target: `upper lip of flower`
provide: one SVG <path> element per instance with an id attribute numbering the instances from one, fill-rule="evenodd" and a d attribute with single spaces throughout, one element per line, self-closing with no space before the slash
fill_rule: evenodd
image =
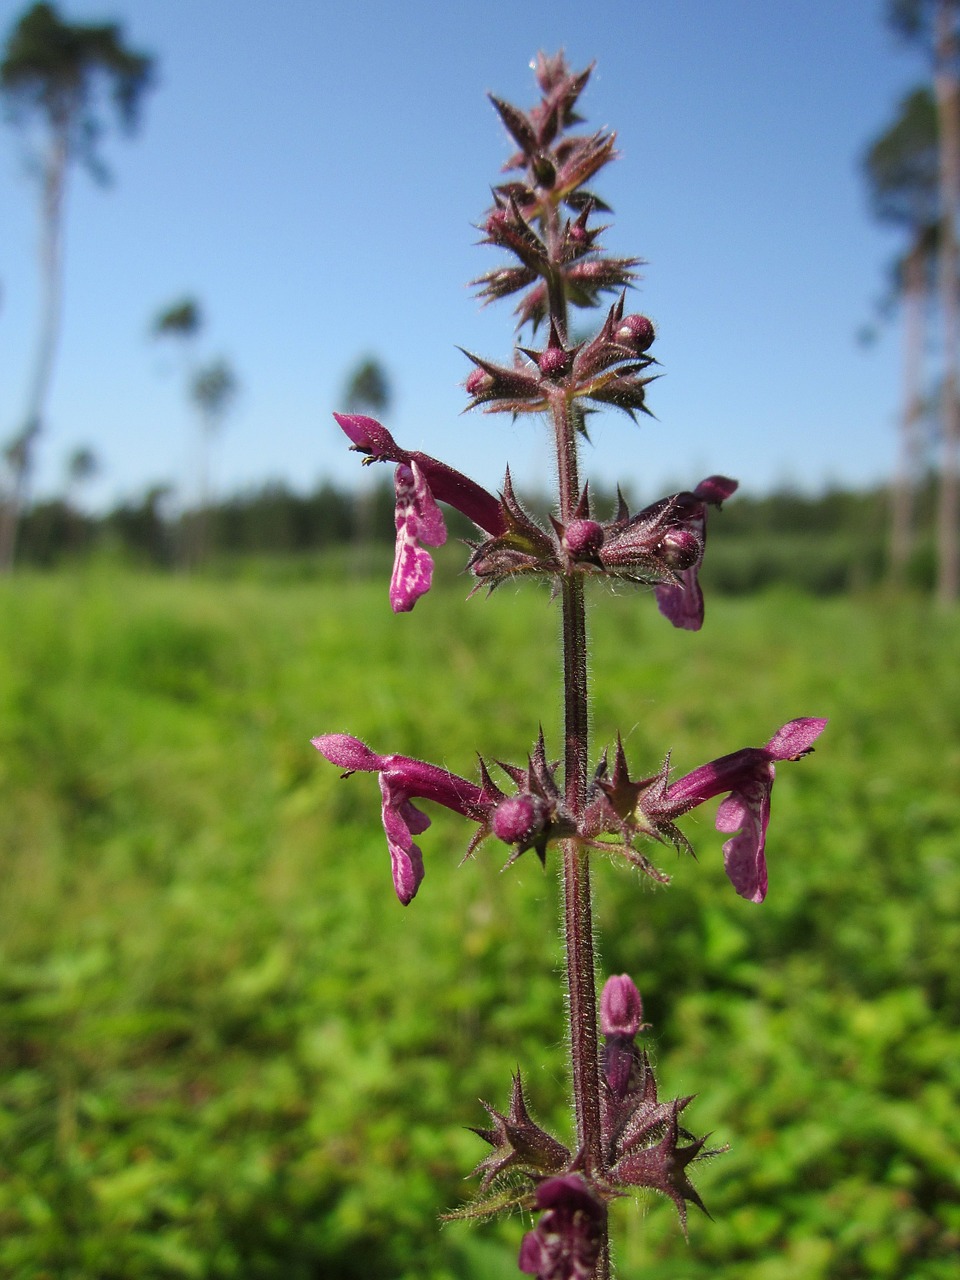
<path id="1" fill-rule="evenodd" d="M 410 466 L 415 463 L 419 468 L 434 498 L 457 509 L 481 529 L 494 536 L 504 531 L 504 524 L 499 499 L 466 476 L 438 460 L 421 452 L 406 450 L 397 444 L 389 431 L 376 420 L 364 415 L 334 413 L 334 418 L 351 441 L 353 449 L 367 455 L 364 462 L 387 461 Z"/>

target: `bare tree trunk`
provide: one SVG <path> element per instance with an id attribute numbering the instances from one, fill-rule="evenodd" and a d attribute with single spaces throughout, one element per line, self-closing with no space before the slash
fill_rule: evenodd
<path id="1" fill-rule="evenodd" d="M 937 597 L 942 604 L 953 603 L 960 595 L 960 415 L 958 367 L 958 340 L 960 336 L 960 299 L 958 293 L 957 213 L 960 200 L 960 92 L 956 67 L 958 48 L 956 34 L 957 0 L 940 0 L 937 13 L 935 85 L 940 142 L 940 177 L 942 220 L 939 260 L 939 285 L 942 314 L 944 351 L 943 404 L 942 410 L 943 432 L 940 491 L 938 509 L 938 570 Z"/>
<path id="2" fill-rule="evenodd" d="M 914 495 L 919 455 L 919 427 L 922 411 L 921 385 L 926 301 L 926 276 L 922 231 L 903 263 L 904 360 L 903 367 L 903 398 L 898 456 L 891 497 L 890 576 L 894 584 L 903 586 L 912 548 Z"/>
<path id="3" fill-rule="evenodd" d="M 20 515 L 25 505 L 32 467 L 34 443 L 42 431 L 44 413 L 50 387 L 62 316 L 62 249 L 63 205 L 69 153 L 68 131 L 65 127 L 54 132 L 43 176 L 40 237 L 40 268 L 41 288 L 40 321 L 33 373 L 29 386 L 23 427 L 6 454 L 11 473 L 11 487 L 0 508 L 0 573 L 9 573 L 13 568 Z"/>

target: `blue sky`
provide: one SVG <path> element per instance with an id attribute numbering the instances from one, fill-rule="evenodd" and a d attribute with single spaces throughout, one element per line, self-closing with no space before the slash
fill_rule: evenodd
<path id="1" fill-rule="evenodd" d="M 151 316 L 186 293 L 199 298 L 208 320 L 197 354 L 229 358 L 243 387 L 213 452 L 213 477 L 221 494 L 277 478 L 307 490 L 323 476 L 350 483 L 359 469 L 331 420 L 348 370 L 367 352 L 380 355 L 396 389 L 388 424 L 404 445 L 434 453 L 494 488 L 507 462 L 523 487 L 549 479 L 550 461 L 543 427 L 504 416 L 461 415 L 468 364 L 456 346 L 508 360 L 513 335 L 510 302 L 481 310 L 466 283 L 497 262 L 496 250 L 478 246 L 475 228 L 510 145 L 484 94 L 490 90 L 525 107 L 536 99 L 529 63 L 537 49 L 565 48 L 574 65 L 598 64 L 581 104 L 590 124 L 615 128 L 622 157 L 595 185 L 615 208 L 607 248 L 649 262 L 630 307 L 654 318 L 664 375 L 649 394 L 657 418 L 637 427 L 615 412 L 596 417 L 584 473 L 606 483 L 624 479 L 645 499 L 720 470 L 757 492 L 787 481 L 805 489 L 876 482 L 892 469 L 900 352 L 894 324 L 866 351 L 855 339 L 881 293 L 897 237 L 870 221 L 858 168 L 865 145 L 889 120 L 899 98 L 925 75 L 924 60 L 885 29 L 882 0 L 611 0 L 594 7 L 566 0 L 445 4 L 416 0 L 350 4 L 316 0 L 61 0 L 70 20 L 119 19 L 131 44 L 158 56 L 159 77 L 134 140 L 108 139 L 104 151 L 116 178 L 106 191 L 75 170 L 68 195 L 64 324 L 46 433 L 38 451 L 37 491 L 58 491 L 70 450 L 89 444 L 103 461 L 87 500 L 96 507 L 170 480 L 188 497 L 196 444 L 177 354 L 148 337 Z M 37 317 L 36 200 L 15 131 L 0 128 L 0 437 L 19 426 Z M 5 35 L 23 6 L 0 0 L 0 26 Z"/>

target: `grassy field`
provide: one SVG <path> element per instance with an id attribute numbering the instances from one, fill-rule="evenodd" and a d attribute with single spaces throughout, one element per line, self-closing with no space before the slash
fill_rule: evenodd
<path id="1" fill-rule="evenodd" d="M 466 1175 L 486 1149 L 465 1127 L 485 1121 L 478 1097 L 503 1107 L 518 1063 L 535 1113 L 568 1137 L 555 871 L 528 855 L 503 875 L 499 845 L 458 868 L 470 829 L 441 810 L 423 839 L 428 878 L 409 909 L 394 900 L 374 778 L 340 779 L 308 746 L 313 733 L 349 729 L 379 749 L 426 756 L 472 776 L 475 754 L 522 761 L 542 720 L 549 744 L 559 743 L 555 610 L 541 590 L 464 601 L 464 583 L 431 594 L 409 617 L 390 616 L 385 585 L 331 561 L 326 572 L 278 568 L 229 580 L 140 577 L 116 568 L 13 580 L 0 590 L 0 1276 L 55 1280 L 202 1277 L 275 1280 L 491 1280 L 514 1275 L 521 1223 L 438 1227 L 437 1216 L 470 1194 Z M 643 992 L 663 1094 L 699 1094 L 686 1115 L 731 1151 L 700 1169 L 699 1186 L 714 1220 L 694 1215 L 687 1245 L 666 1201 L 615 1206 L 621 1276 L 635 1280 L 953 1278 L 960 1238 L 960 616 L 941 617 L 920 599 L 765 597 L 710 600 L 702 634 L 675 633 L 642 595 L 597 596 L 592 616 L 596 743 L 622 729 L 633 769 L 655 769 L 668 748 L 679 771 L 766 737 L 798 714 L 832 718 L 815 755 L 779 774 L 768 843 L 770 894 L 762 908 L 740 901 L 726 882 L 711 811 L 683 821 L 700 861 L 659 854 L 674 883 L 660 891 L 604 860 L 597 863 L 597 920 L 603 972 L 630 971 Z"/>

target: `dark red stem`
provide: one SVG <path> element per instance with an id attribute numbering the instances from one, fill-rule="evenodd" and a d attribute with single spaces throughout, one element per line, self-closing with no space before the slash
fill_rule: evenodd
<path id="1" fill-rule="evenodd" d="M 587 1177 L 603 1173 L 603 1149 L 601 1131 L 599 1053 L 590 871 L 587 853 L 575 839 L 563 844 L 564 926 L 569 1013 L 569 1033 L 578 1149 L 583 1152 Z M 571 573 L 562 581 L 565 799 L 570 810 L 579 818 L 586 803 L 589 739 L 586 613 L 583 576 Z M 572 519 L 579 497 L 578 452 L 577 434 L 569 400 L 561 392 L 551 404 L 556 448 L 560 517 L 564 524 Z M 558 334 L 567 334 L 567 307 L 562 288 L 556 288 L 557 273 L 548 294 L 552 322 Z M 606 1229 L 595 1273 L 596 1280 L 609 1280 L 609 1246 Z M 560 229 L 555 218 L 544 229 L 549 250 L 555 247 Z"/>

